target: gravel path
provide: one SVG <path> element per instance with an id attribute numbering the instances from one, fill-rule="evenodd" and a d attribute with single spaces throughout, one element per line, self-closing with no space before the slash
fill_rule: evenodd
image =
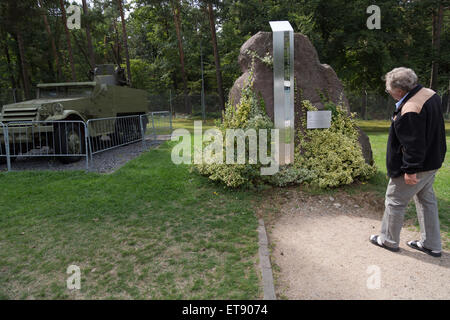
<path id="1" fill-rule="evenodd" d="M 111 173 L 118 169 L 131 160 L 137 157 L 142 153 L 148 150 L 156 147 L 166 140 L 170 139 L 170 136 L 157 136 L 154 140 L 146 139 L 145 148 L 143 148 L 141 141 L 120 147 L 96 154 L 93 157 L 93 161 L 90 165 L 89 171 L 101 173 Z M 55 171 L 74 170 L 86 170 L 86 161 L 84 157 L 79 161 L 74 163 L 66 164 L 61 163 L 56 157 L 19 157 L 11 164 L 12 170 L 16 171 L 33 170 L 51 170 Z M 0 164 L 0 171 L 4 171 L 7 169 L 5 164 Z"/>
<path id="2" fill-rule="evenodd" d="M 402 229 L 400 252 L 394 253 L 375 246 L 368 241 L 370 235 L 379 233 L 383 208 L 382 203 L 367 203 L 369 198 L 359 194 L 359 199 L 343 195 L 335 197 L 306 195 L 291 189 L 287 200 L 281 207 L 281 214 L 273 219 L 268 230 L 270 241 L 274 247 L 272 254 L 272 261 L 279 271 L 275 273 L 277 297 L 288 299 L 450 299 L 450 254 L 444 250 L 441 258 L 434 258 L 408 247 L 405 242 L 409 240 L 419 239 L 419 233 L 410 227 Z"/>

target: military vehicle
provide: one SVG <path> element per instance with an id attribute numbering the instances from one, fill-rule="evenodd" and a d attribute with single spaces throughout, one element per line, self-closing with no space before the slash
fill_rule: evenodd
<path id="1" fill-rule="evenodd" d="M 37 146 L 42 147 L 43 142 L 57 154 L 85 154 L 85 132 L 83 123 L 76 123 L 64 124 L 64 121 L 80 121 L 84 122 L 93 119 L 139 115 L 147 113 L 148 109 L 147 95 L 146 91 L 129 87 L 122 68 L 111 65 L 99 65 L 89 73 L 91 81 L 85 82 L 47 83 L 37 85 L 37 99 L 5 105 L 0 109 L 0 122 L 8 125 L 10 150 L 29 150 Z M 117 141 L 132 140 L 133 136 L 140 135 L 140 126 L 138 117 L 131 117 L 126 126 L 119 126 L 116 120 L 101 122 L 93 122 L 89 127 L 89 134 L 91 141 Z M 81 157 L 68 156 L 58 158 L 65 163 L 78 161 Z M 3 133 L 0 127 L 1 154 L 5 154 L 5 146 Z M 32 123 L 34 121 L 53 121 L 47 124 L 44 122 Z M 17 154 L 11 153 L 12 157 Z"/>

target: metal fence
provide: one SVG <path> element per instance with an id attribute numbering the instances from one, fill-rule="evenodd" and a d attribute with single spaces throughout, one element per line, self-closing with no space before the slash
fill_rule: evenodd
<path id="1" fill-rule="evenodd" d="M 125 145 L 142 141 L 142 148 L 146 147 L 146 140 L 156 139 L 159 135 L 171 134 L 172 130 L 172 115 L 168 110 L 140 115 L 95 119 L 91 119 L 86 122 L 80 121 L 31 121 L 0 123 L 0 163 L 6 163 L 8 171 L 11 171 L 11 162 L 18 157 L 57 157 L 64 163 L 74 162 L 85 158 L 87 171 L 94 160 L 93 155 Z"/>
<path id="2" fill-rule="evenodd" d="M 106 118 L 88 120 L 87 125 L 89 136 L 89 149 L 91 157 L 91 164 L 94 160 L 93 155 L 125 145 L 142 141 L 142 147 L 144 148 L 147 139 L 156 139 L 158 135 L 170 134 L 172 131 L 172 114 L 168 111 L 160 111 L 156 112 L 152 112 L 142 115 L 120 117 Z"/>
<path id="3" fill-rule="evenodd" d="M 151 112 L 141 117 L 147 118 L 148 125 L 146 129 L 146 134 L 150 133 L 151 135 L 155 137 L 159 135 L 171 134 L 172 130 L 172 114 L 168 111 L 159 111 L 155 112 Z"/>
<path id="4" fill-rule="evenodd" d="M 177 114 L 202 115 L 202 102 L 201 95 L 197 94 L 185 96 L 184 94 L 175 95 L 171 92 L 157 95 L 149 95 L 148 105 L 150 111 L 168 110 L 172 112 L 173 115 Z M 206 114 L 221 114 L 222 110 L 221 109 L 219 95 L 209 94 L 204 96 L 205 110 Z"/>
<path id="5" fill-rule="evenodd" d="M 87 126 L 89 134 L 89 148 L 91 159 L 93 159 L 93 155 L 102 152 L 142 140 L 142 133 L 141 116 L 138 115 L 134 116 L 117 117 L 93 119 L 87 121 Z"/>
<path id="6" fill-rule="evenodd" d="M 381 95 L 376 92 L 370 92 L 367 91 L 363 92 L 347 92 L 346 96 L 349 102 L 351 112 L 357 113 L 358 118 L 366 120 L 386 120 L 390 119 L 395 108 L 395 100 L 388 94 Z M 438 93 L 442 100 L 442 112 L 448 119 L 450 112 L 450 100 L 449 93 Z"/>
<path id="7" fill-rule="evenodd" d="M 8 171 L 11 171 L 11 162 L 20 157 L 59 157 L 63 163 L 68 163 L 78 161 L 84 157 L 86 160 L 86 169 L 89 169 L 88 156 L 88 137 L 86 124 L 82 121 L 12 121 L 14 122 L 2 123 L 2 133 L 0 134 L 1 148 L 0 154 L 2 157 L 1 162 L 6 162 Z"/>
<path id="8" fill-rule="evenodd" d="M 2 142 L 4 141 L 0 139 L 0 163 L 4 162 L 5 164 L 7 161 L 6 145 Z M 1 121 L 0 123 L 0 136 L 2 135 L 6 135 L 6 127 Z"/>

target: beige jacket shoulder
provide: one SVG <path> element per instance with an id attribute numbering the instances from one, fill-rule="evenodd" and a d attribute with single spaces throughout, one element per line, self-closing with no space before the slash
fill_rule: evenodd
<path id="1" fill-rule="evenodd" d="M 401 115 L 405 115 L 404 114 L 409 112 L 420 113 L 426 101 L 432 97 L 435 93 L 436 92 L 432 90 L 427 88 L 422 88 L 411 98 L 405 103 L 401 110 Z"/>

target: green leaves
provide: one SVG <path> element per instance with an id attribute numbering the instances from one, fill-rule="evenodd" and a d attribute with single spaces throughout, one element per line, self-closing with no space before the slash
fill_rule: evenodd
<path id="1" fill-rule="evenodd" d="M 300 143 L 296 148 L 295 161 L 295 167 L 309 170 L 313 172 L 314 176 L 311 180 L 313 184 L 317 185 L 321 188 L 331 188 L 352 183 L 356 180 L 366 180 L 373 176 L 376 172 L 375 166 L 367 165 L 362 155 L 362 151 L 358 141 L 358 134 L 355 122 L 353 118 L 349 117 L 345 109 L 341 106 L 335 105 L 331 102 L 325 103 L 334 113 L 330 129 L 317 129 L 298 131 L 298 135 Z M 313 111 L 318 110 L 309 101 L 305 100 L 303 104 L 305 111 Z"/>
<path id="2" fill-rule="evenodd" d="M 268 129 L 268 149 L 270 152 L 270 131 L 273 127 L 273 123 L 267 115 L 264 107 L 264 103 L 256 94 L 253 89 L 253 63 L 249 76 L 241 93 L 241 98 L 238 104 L 234 105 L 230 102 L 227 103 L 222 122 L 216 125 L 221 130 L 224 141 L 223 157 L 225 160 L 226 136 L 226 129 L 242 129 L 245 131 L 249 129 L 254 129 L 258 137 L 258 129 Z M 244 186 L 252 186 L 262 183 L 262 178 L 260 174 L 261 163 L 249 164 L 247 154 L 250 147 L 247 138 L 245 144 L 246 160 L 245 164 L 215 164 L 201 164 L 193 166 L 193 170 L 208 177 L 214 181 L 220 181 L 228 187 L 234 188 Z M 237 148 L 235 148 L 235 157 L 237 153 Z"/>

